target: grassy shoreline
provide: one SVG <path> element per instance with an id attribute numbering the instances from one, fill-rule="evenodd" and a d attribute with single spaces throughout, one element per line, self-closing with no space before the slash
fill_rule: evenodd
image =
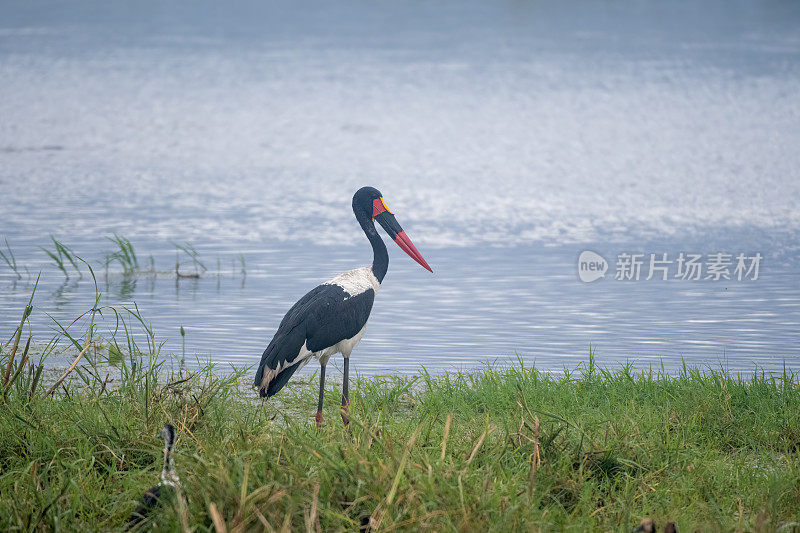
<path id="1" fill-rule="evenodd" d="M 165 372 L 152 357 L 142 357 L 136 367 L 123 360 L 117 387 L 103 386 L 101 375 L 84 366 L 83 376 L 47 398 L 39 391 L 31 395 L 25 371 L 8 388 L 0 417 L 0 530 L 120 530 L 143 492 L 158 480 L 162 446 L 156 436 L 163 422 L 170 421 L 179 429 L 175 463 L 189 499 L 188 524 L 192 531 L 214 531 L 213 508 L 228 531 L 297 530 L 353 531 L 370 523 L 373 530 L 628 530 L 647 514 L 660 523 L 676 521 L 680 530 L 797 530 L 800 517 L 800 384 L 796 375 L 736 377 L 720 372 L 687 368 L 674 377 L 624 368 L 612 371 L 596 368 L 590 360 L 574 372 L 555 375 L 520 366 L 432 376 L 357 377 L 351 385 L 351 427 L 345 431 L 338 415 L 338 386 L 327 387 L 324 427 L 314 427 L 315 380 L 298 380 L 269 402 L 255 401 L 247 386 L 251 377 L 241 372 L 222 374 L 206 366 L 188 376 Z M 159 530 L 181 530 L 178 510 L 168 506 L 155 515 Z"/>

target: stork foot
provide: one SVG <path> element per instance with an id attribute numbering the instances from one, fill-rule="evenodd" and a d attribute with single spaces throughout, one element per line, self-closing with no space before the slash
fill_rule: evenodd
<path id="1" fill-rule="evenodd" d="M 317 411 L 315 418 L 317 426 L 320 427 L 324 422 L 324 418 L 321 411 Z"/>

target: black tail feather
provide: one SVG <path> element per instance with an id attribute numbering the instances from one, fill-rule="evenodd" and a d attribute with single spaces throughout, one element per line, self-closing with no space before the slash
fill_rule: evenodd
<path id="1" fill-rule="evenodd" d="M 299 363 L 286 368 L 277 375 L 268 385 L 266 393 L 266 397 L 270 397 L 272 396 L 281 390 L 300 366 Z M 260 393 L 264 396 L 263 389 Z"/>

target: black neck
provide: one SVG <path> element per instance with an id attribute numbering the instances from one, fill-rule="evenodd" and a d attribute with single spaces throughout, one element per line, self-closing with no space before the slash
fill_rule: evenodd
<path id="1" fill-rule="evenodd" d="M 174 463 L 172 455 L 172 449 L 173 447 L 171 442 L 167 443 L 165 441 L 164 456 L 164 463 L 162 471 L 162 479 L 174 473 Z"/>
<path id="2" fill-rule="evenodd" d="M 389 261 L 387 249 L 382 239 L 378 234 L 372 217 L 363 211 L 354 209 L 355 215 L 372 246 L 373 250 L 373 259 L 372 270 L 379 283 L 382 282 L 388 269 L 388 261 Z"/>

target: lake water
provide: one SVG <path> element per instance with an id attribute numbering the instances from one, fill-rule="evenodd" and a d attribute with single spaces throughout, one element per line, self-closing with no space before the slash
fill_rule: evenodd
<path id="1" fill-rule="evenodd" d="M 551 370 L 573 367 L 592 351 L 600 365 L 677 368 L 684 361 L 739 371 L 800 369 L 800 4 L 793 2 L 600 3 L 442 2 L 431 3 L 315 2 L 138 2 L 133 6 L 95 2 L 33 2 L 0 5 L 0 238 L 7 238 L 23 271 L 22 281 L 0 262 L 0 333 L 10 335 L 39 271 L 43 272 L 32 322 L 36 339 L 52 335 L 54 318 L 66 323 L 90 307 L 95 290 L 88 278 L 65 280 L 39 246 L 52 249 L 51 234 L 71 247 L 98 270 L 104 306 L 137 306 L 169 352 L 181 352 L 180 325 L 185 327 L 187 356 L 240 365 L 256 363 L 285 311 L 310 288 L 344 270 L 371 262 L 371 252 L 350 211 L 351 194 L 363 184 L 377 187 L 436 273 L 425 272 L 390 242 L 390 266 L 363 340 L 353 355 L 354 370 L 364 373 L 439 371 L 517 360 Z M 114 265 L 106 278 L 101 265 L 115 232 L 132 240 L 141 263 L 167 272 L 175 266 L 175 243 L 192 243 L 208 271 L 199 279 L 176 279 L 165 273 L 126 279 Z M 667 280 L 647 279 L 650 254 L 676 261 L 681 252 L 702 254 L 731 253 L 730 280 L 681 280 L 672 262 Z M 585 284 L 578 277 L 578 256 L 586 249 L 607 260 L 606 278 Z M 614 280 L 618 259 L 622 253 L 644 253 L 640 280 Z M 737 254 L 761 257 L 758 272 L 735 279 Z"/>

